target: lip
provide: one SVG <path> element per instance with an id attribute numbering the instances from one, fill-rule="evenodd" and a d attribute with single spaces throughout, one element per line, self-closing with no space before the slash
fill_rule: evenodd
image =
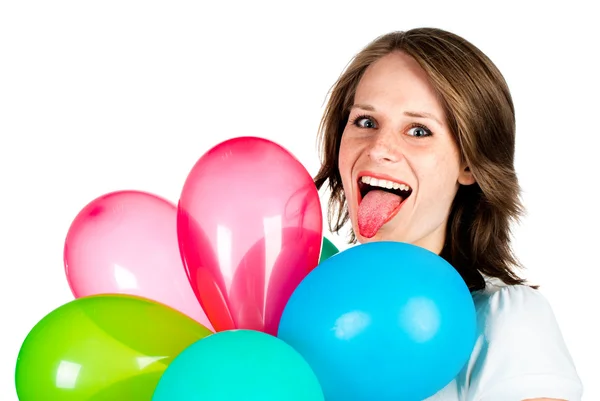
<path id="1" fill-rule="evenodd" d="M 397 179 L 391 176 L 386 174 L 369 171 L 360 171 L 357 176 L 355 182 L 355 186 L 357 197 L 358 204 L 360 204 L 362 200 L 361 192 L 359 187 L 359 183 L 360 179 L 364 176 L 369 176 L 374 178 L 388 180 L 397 183 L 406 185 L 412 188 L 412 186 L 405 182 Z"/>

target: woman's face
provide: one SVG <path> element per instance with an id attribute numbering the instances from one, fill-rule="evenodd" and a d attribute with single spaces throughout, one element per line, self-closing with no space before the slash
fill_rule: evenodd
<path id="1" fill-rule="evenodd" d="M 368 68 L 359 83 L 347 125 L 344 130 L 341 142 L 338 165 L 354 231 L 359 242 L 390 240 L 411 243 L 439 253 L 443 245 L 446 225 L 452 202 L 460 184 L 466 185 L 475 182 L 466 165 L 462 164 L 459 150 L 448 127 L 442 106 L 425 72 L 414 59 L 404 53 L 396 52 L 382 58 Z"/>

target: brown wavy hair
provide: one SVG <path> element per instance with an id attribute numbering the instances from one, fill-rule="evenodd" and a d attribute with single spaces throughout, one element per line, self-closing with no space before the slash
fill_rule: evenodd
<path id="1" fill-rule="evenodd" d="M 331 232 L 339 233 L 349 218 L 349 214 L 338 168 L 338 157 L 342 133 L 346 125 L 357 86 L 365 70 L 376 61 L 392 52 L 403 52 L 414 58 L 426 72 L 443 105 L 451 132 L 460 149 L 461 156 L 467 163 L 476 180 L 474 184 L 460 186 L 453 202 L 446 230 L 445 242 L 440 256 L 454 266 L 472 291 L 483 289 L 485 285 L 484 275 L 501 279 L 505 284 L 523 284 L 524 280 L 517 275 L 516 270 L 520 265 L 510 246 L 510 226 L 512 221 L 517 221 L 524 211 L 520 198 L 520 189 L 514 166 L 515 138 L 515 113 L 512 98 L 504 78 L 492 61 L 475 46 L 458 35 L 436 28 L 419 28 L 406 31 L 391 32 L 376 38 L 353 58 L 331 89 L 319 129 L 319 141 L 322 165 L 314 180 L 318 190 L 327 182 L 330 195 L 328 205 L 328 221 Z M 356 243 L 355 234 L 351 231 L 349 243 Z"/>

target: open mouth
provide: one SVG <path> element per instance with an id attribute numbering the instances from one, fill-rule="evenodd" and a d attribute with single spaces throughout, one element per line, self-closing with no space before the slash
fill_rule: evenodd
<path id="1" fill-rule="evenodd" d="M 381 179 L 365 175 L 359 178 L 358 181 L 359 197 L 358 202 L 359 206 L 364 197 L 372 190 L 381 190 L 401 197 L 404 202 L 412 193 L 412 189 L 409 185 L 391 180 Z"/>
<path id="2" fill-rule="evenodd" d="M 366 238 L 370 238 L 374 237 L 381 227 L 391 220 L 399 211 L 403 203 L 412 193 L 412 188 L 407 184 L 382 178 L 375 177 L 368 175 L 359 176 L 358 183 L 358 227 L 362 236 Z"/>

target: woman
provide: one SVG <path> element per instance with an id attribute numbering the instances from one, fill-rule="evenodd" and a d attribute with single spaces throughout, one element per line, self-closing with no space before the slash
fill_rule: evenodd
<path id="1" fill-rule="evenodd" d="M 496 67 L 480 50 L 459 36 L 439 29 L 422 28 L 387 34 L 376 39 L 357 55 L 333 87 L 321 125 L 323 164 L 314 181 L 319 189 L 327 182 L 330 191 L 329 214 L 331 229 L 337 233 L 349 219 L 353 228 L 351 242 L 391 240 L 416 244 L 439 254 L 455 267 L 472 291 L 478 314 L 479 336 L 470 359 L 456 379 L 429 400 L 508 401 L 533 400 L 581 400 L 581 383 L 550 306 L 535 287 L 528 286 L 516 271 L 518 263 L 510 248 L 510 223 L 521 214 L 519 186 L 514 168 L 515 126 L 514 108 L 507 84 Z"/>

